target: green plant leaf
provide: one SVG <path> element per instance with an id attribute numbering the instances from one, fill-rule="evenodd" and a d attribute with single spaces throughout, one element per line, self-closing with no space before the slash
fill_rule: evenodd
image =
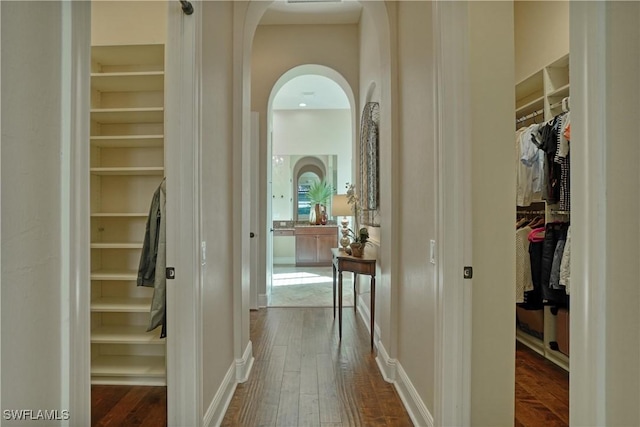
<path id="1" fill-rule="evenodd" d="M 328 184 L 325 180 L 314 182 L 310 187 L 308 191 L 307 196 L 311 204 L 321 204 L 325 205 L 334 192 L 333 187 Z"/>

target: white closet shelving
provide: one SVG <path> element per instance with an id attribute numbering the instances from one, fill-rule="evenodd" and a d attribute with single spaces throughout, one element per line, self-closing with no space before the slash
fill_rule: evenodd
<path id="1" fill-rule="evenodd" d="M 516 105 L 515 116 L 516 120 L 520 118 L 530 116 L 537 113 L 534 117 L 522 123 L 517 124 L 517 128 L 535 122 L 539 123 L 550 119 L 563 112 L 561 104 L 563 99 L 569 97 L 570 92 L 569 75 L 569 55 L 565 55 L 527 78 L 516 85 Z M 551 307 L 545 306 L 542 313 L 543 323 L 543 340 L 516 328 L 516 339 L 564 369 L 569 371 L 569 357 L 563 353 L 552 348 L 552 343 L 556 341 L 557 316 L 552 313 Z M 564 215 L 556 215 L 557 205 L 546 204 L 546 222 L 561 221 L 567 221 L 568 217 Z"/>
<path id="2" fill-rule="evenodd" d="M 166 385 L 165 340 L 160 338 L 160 328 L 147 332 L 153 288 L 136 286 L 137 271 L 151 198 L 164 176 L 164 45 L 160 44 L 92 46 L 90 167 L 91 183 L 91 363 L 92 384 L 123 384 Z"/>

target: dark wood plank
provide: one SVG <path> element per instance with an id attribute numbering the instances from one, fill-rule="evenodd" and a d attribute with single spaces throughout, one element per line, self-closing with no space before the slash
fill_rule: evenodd
<path id="1" fill-rule="evenodd" d="M 92 390 L 92 426 L 150 426 L 166 426 L 166 387 L 136 386 L 106 385 L 93 385 Z"/>
<path id="2" fill-rule="evenodd" d="M 515 426 L 523 427 L 552 426 L 564 427 L 569 425 L 569 373 L 517 341 L 516 347 Z"/>
<path id="3" fill-rule="evenodd" d="M 282 376 L 275 426 L 293 425 L 280 421 L 286 419 L 292 419 L 296 400 L 291 394 L 297 372 L 299 383 L 297 406 L 298 420 L 296 426 L 342 427 L 347 426 L 412 426 L 411 421 L 393 385 L 383 380 L 375 361 L 375 354 L 371 352 L 369 331 L 351 307 L 343 310 L 343 336 L 341 342 L 338 337 L 337 320 L 333 316 L 333 308 L 269 308 L 251 312 L 251 339 L 254 345 L 255 362 L 253 371 L 247 383 L 238 386 L 223 420 L 222 426 L 247 426 L 272 425 L 273 408 L 254 403 L 269 400 L 256 384 L 262 384 L 266 387 L 276 387 L 271 379 Z M 283 367 L 273 363 L 272 358 L 282 357 L 283 353 L 285 362 Z"/>

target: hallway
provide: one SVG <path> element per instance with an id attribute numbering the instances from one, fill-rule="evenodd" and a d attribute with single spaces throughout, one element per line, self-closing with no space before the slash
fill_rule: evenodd
<path id="1" fill-rule="evenodd" d="M 238 385 L 222 424 L 226 426 L 407 426 L 413 425 L 394 387 L 382 379 L 369 345 L 369 331 L 352 309 L 343 309 L 343 344 L 338 340 L 337 322 L 333 320 L 332 308 L 270 308 L 251 312 L 251 335 L 255 360 L 251 377 L 246 383 Z"/>

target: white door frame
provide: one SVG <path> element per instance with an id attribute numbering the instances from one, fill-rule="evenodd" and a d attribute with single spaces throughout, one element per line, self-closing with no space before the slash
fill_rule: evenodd
<path id="1" fill-rule="evenodd" d="M 437 286 L 438 292 L 436 330 L 436 384 L 434 416 L 435 425 L 447 425 L 466 426 L 470 424 L 471 310 L 471 282 L 463 280 L 463 266 L 471 264 L 471 217 L 470 120 L 468 54 L 468 6 L 466 2 L 434 1 L 433 21 L 436 61 L 434 110 L 437 114 L 435 133 L 438 157 L 438 175 L 437 250 Z"/>
<path id="2" fill-rule="evenodd" d="M 202 11 L 197 3 L 193 4 L 195 10 L 192 15 L 184 15 L 178 2 L 168 2 L 165 86 L 165 167 L 167 195 L 167 266 L 175 267 L 176 279 L 167 281 L 167 418 L 169 426 L 201 425 L 202 421 L 202 285 L 200 241 L 201 237 L 201 159 L 201 43 Z"/>

